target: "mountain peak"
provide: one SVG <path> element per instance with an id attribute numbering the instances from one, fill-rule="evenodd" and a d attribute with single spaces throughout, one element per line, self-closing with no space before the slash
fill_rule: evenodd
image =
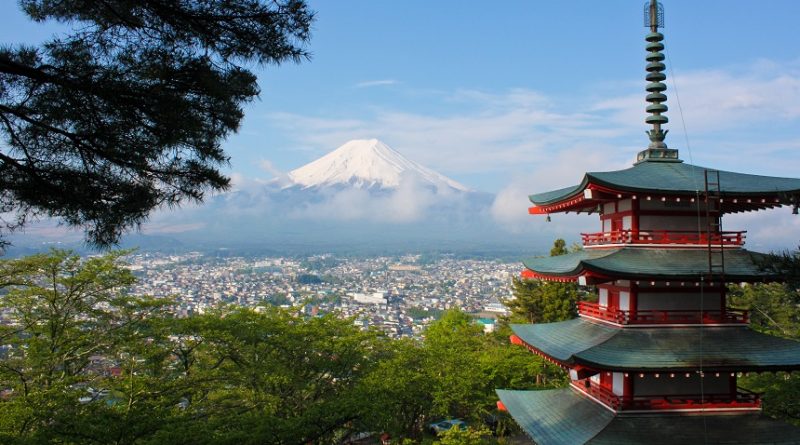
<path id="1" fill-rule="evenodd" d="M 424 184 L 437 188 L 449 188 L 461 191 L 470 191 L 467 187 L 430 169 L 408 159 L 378 139 L 360 139 L 349 141 L 326 155 L 289 173 L 292 182 L 306 188 L 339 185 L 349 185 L 368 188 L 394 188 L 400 186 L 401 178 L 412 177 Z"/>

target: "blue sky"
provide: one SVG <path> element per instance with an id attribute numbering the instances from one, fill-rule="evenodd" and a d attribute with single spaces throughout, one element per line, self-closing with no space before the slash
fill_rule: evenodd
<path id="1" fill-rule="evenodd" d="M 536 172 L 554 155 L 572 151 L 590 154 L 591 164 L 576 162 L 576 170 L 560 186 L 578 180 L 582 168 L 606 169 L 626 165 L 646 143 L 644 119 L 644 56 L 642 2 L 505 2 L 496 6 L 481 2 L 311 2 L 318 13 L 311 49 L 315 58 L 309 63 L 266 70 L 262 78 L 262 101 L 249 112 L 242 134 L 230 141 L 235 170 L 245 173 L 245 165 L 258 165 L 254 160 L 265 159 L 281 170 L 292 169 L 354 137 L 377 137 L 408 156 L 476 188 L 497 192 L 507 185 L 508 177 Z M 671 129 L 668 143 L 688 156 L 672 80 L 677 80 L 694 161 L 739 170 L 745 168 L 739 156 L 726 161 L 724 153 L 747 151 L 762 159 L 750 144 L 778 149 L 784 141 L 790 160 L 792 148 L 799 148 L 797 71 L 800 66 L 795 20 L 800 14 L 798 2 L 669 1 L 665 2 Z M 763 173 L 791 174 L 793 169 L 755 158 L 747 167 Z"/>
<path id="2" fill-rule="evenodd" d="M 611 170 L 629 167 L 637 151 L 646 147 L 645 105 L 643 1 L 517 1 L 499 2 L 406 0 L 402 1 L 309 1 L 318 14 L 309 48 L 314 57 L 308 62 L 258 68 L 261 99 L 247 107 L 242 130 L 224 144 L 233 161 L 229 172 L 239 187 L 299 167 L 353 138 L 377 138 L 412 159 L 479 190 L 498 193 L 511 219 L 524 218 L 525 194 L 566 186 L 579 181 L 584 170 Z M 780 0 L 764 2 L 666 0 L 665 4 L 669 133 L 667 141 L 688 162 L 729 170 L 780 176 L 797 176 L 800 165 L 800 48 L 797 35 L 800 1 Z M 0 8 L 3 14 L 0 42 L 36 42 L 55 28 L 31 23 L 18 12 L 14 1 L 6 0 Z M 683 114 L 679 113 L 676 86 Z M 798 223 L 786 222 L 793 231 Z"/>
<path id="3" fill-rule="evenodd" d="M 549 157 L 575 149 L 592 154 L 591 168 L 605 169 L 627 164 L 646 143 L 644 119 L 644 50 L 641 2 L 620 1 L 590 2 L 511 1 L 496 5 L 480 2 L 412 0 L 389 2 L 339 0 L 309 2 L 317 17 L 309 50 L 314 54 L 310 62 L 258 68 L 262 93 L 259 101 L 248 106 L 243 128 L 225 144 L 232 158 L 231 172 L 250 178 L 270 178 L 269 165 L 280 171 L 292 170 L 355 137 L 377 137 L 402 153 L 475 188 L 497 193 L 507 185 L 509 177 L 538 171 Z M 800 93 L 795 79 L 800 72 L 800 54 L 796 33 L 800 2 L 772 0 L 768 2 L 674 0 L 664 2 L 666 12 L 670 145 L 689 158 L 672 81 L 677 80 L 694 162 L 736 169 L 752 168 L 762 173 L 791 174 L 795 150 L 800 142 Z M 27 21 L 11 0 L 2 5 L 4 27 L 0 27 L 0 42 L 36 42 L 55 29 Z M 778 165 L 752 150 L 757 162 L 741 165 L 741 156 L 725 160 L 725 153 L 751 151 L 750 144 L 785 151 Z M 760 102 L 759 87 L 770 84 L 780 92 L 780 103 Z M 576 170 L 562 182 L 573 182 L 580 177 L 582 163 L 576 162 Z M 707 96 L 728 101 L 708 107 Z M 473 127 L 483 119 L 486 128 Z M 692 97 L 699 87 L 703 97 Z"/>

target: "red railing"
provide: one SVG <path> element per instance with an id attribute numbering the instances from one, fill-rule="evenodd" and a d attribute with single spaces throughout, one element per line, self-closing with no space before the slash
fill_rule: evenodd
<path id="1" fill-rule="evenodd" d="M 728 394 L 682 395 L 618 396 L 610 390 L 589 379 L 578 382 L 573 382 L 573 386 L 579 390 L 586 393 L 615 410 L 677 410 L 690 409 L 729 408 L 757 408 L 761 406 L 760 394 L 737 388 L 735 395 Z"/>
<path id="2" fill-rule="evenodd" d="M 640 231 L 623 230 L 609 232 L 581 233 L 583 245 L 588 246 L 608 244 L 651 244 L 666 245 L 675 244 L 704 245 L 709 243 L 709 234 L 695 231 L 678 231 L 656 230 Z M 710 233 L 710 240 L 713 245 L 720 246 L 740 246 L 744 244 L 746 231 Z"/>
<path id="3" fill-rule="evenodd" d="M 745 310 L 727 308 L 723 311 L 719 310 L 641 310 L 631 311 L 606 308 L 597 303 L 585 302 L 578 302 L 578 309 L 579 314 L 622 325 L 639 324 L 747 324 L 749 320 L 749 312 Z"/>

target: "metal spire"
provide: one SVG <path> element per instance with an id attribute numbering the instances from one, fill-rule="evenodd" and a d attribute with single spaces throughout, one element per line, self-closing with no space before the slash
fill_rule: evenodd
<path id="1" fill-rule="evenodd" d="M 661 128 L 662 124 L 668 123 L 668 118 L 664 114 L 668 109 L 666 103 L 667 97 L 663 92 L 668 88 L 663 82 L 666 78 L 664 72 L 666 67 L 663 61 L 665 57 L 661 51 L 665 48 L 663 42 L 664 37 L 662 33 L 658 32 L 659 27 L 664 27 L 664 14 L 662 5 L 656 0 L 651 0 L 644 5 L 645 26 L 650 28 L 650 33 L 645 37 L 647 54 L 646 79 L 649 82 L 646 87 L 647 94 L 646 100 L 649 104 L 646 108 L 648 115 L 644 121 L 653 126 L 647 133 L 651 142 L 647 150 L 640 152 L 637 158 L 637 163 L 645 160 L 678 161 L 678 150 L 668 149 L 664 141 L 668 131 Z"/>

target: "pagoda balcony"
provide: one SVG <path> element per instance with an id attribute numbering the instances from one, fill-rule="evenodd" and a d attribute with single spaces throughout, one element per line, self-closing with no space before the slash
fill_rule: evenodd
<path id="1" fill-rule="evenodd" d="M 709 324 L 713 325 L 730 324 L 747 324 L 749 320 L 749 312 L 745 310 L 727 308 L 723 311 L 719 310 L 639 310 L 633 311 L 608 308 L 592 302 L 578 302 L 578 311 L 580 315 L 620 325 L 694 325 Z"/>
<path id="2" fill-rule="evenodd" d="M 761 408 L 760 394 L 737 388 L 735 395 L 725 394 L 707 394 L 703 396 L 698 394 L 632 396 L 622 396 L 615 394 L 610 390 L 587 378 L 587 379 L 571 383 L 572 387 L 588 395 L 617 412 L 622 411 L 675 411 L 698 410 L 756 410 Z"/>
<path id="3" fill-rule="evenodd" d="M 583 245 L 587 247 L 604 245 L 633 244 L 656 245 L 666 246 L 673 245 L 706 245 L 710 243 L 715 246 L 740 246 L 744 244 L 746 231 L 725 231 L 711 234 L 694 231 L 660 230 L 635 231 L 631 230 L 621 230 L 617 231 L 590 233 L 581 233 Z"/>

